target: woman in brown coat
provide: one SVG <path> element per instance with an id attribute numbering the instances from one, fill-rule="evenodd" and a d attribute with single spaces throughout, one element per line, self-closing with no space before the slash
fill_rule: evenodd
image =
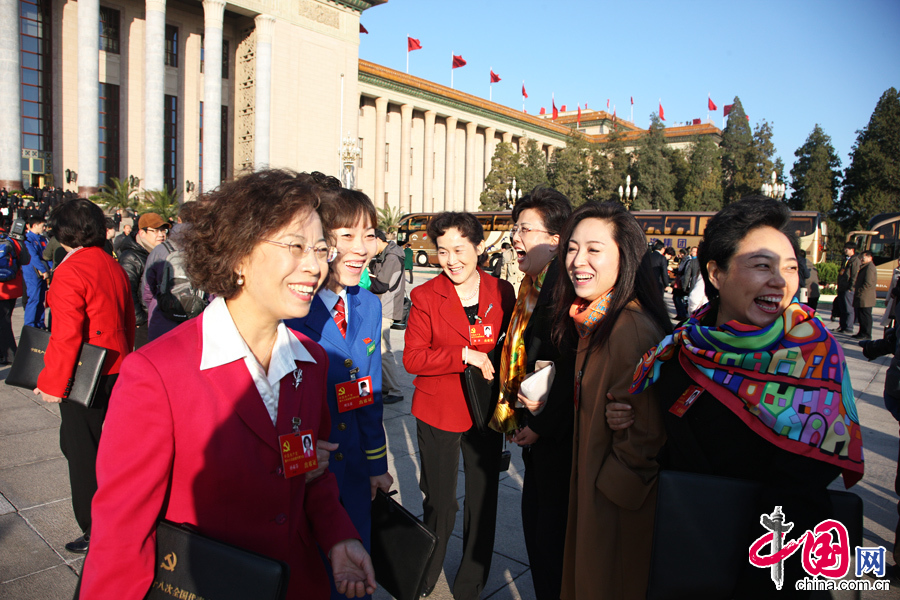
<path id="1" fill-rule="evenodd" d="M 645 351 L 657 344 L 671 329 L 671 323 L 652 278 L 644 237 L 635 219 L 619 203 L 591 203 L 574 212 L 561 237 L 560 250 L 568 276 L 557 279 L 557 297 L 569 315 L 559 314 L 555 334 L 558 339 L 577 335 L 575 440 L 561 594 L 563 600 L 599 598 L 644 598 L 646 594 L 656 494 L 657 454 L 666 439 L 654 392 L 629 395 L 633 369 Z M 606 423 L 605 406 L 613 399 L 633 405 L 636 421 L 627 429 L 613 432 Z"/>

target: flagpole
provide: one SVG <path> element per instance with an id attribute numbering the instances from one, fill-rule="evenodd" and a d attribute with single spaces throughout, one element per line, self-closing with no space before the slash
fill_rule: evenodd
<path id="1" fill-rule="evenodd" d="M 408 44 L 406 60 L 406 74 L 410 73 L 409 72 L 409 34 L 408 37 Z"/>
<path id="2" fill-rule="evenodd" d="M 712 94 L 708 93 L 708 107 L 707 122 L 709 122 L 709 103 L 711 100 L 711 95 Z"/>
<path id="3" fill-rule="evenodd" d="M 489 91 L 489 100 L 492 101 L 492 89 L 493 77 L 490 78 Z M 492 67 L 490 67 L 490 71 L 492 75 L 493 74 Z"/>
<path id="4" fill-rule="evenodd" d="M 451 51 L 451 89 L 453 89 L 454 85 L 453 81 L 454 81 L 453 57 L 454 57 L 453 51 Z"/>
<path id="5" fill-rule="evenodd" d="M 522 108 L 524 114 L 525 111 L 525 98 L 523 93 Z M 522 88 L 524 91 L 524 79 L 522 82 Z"/>

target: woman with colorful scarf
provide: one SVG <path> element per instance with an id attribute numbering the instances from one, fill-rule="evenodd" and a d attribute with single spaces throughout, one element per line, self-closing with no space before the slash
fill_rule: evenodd
<path id="1" fill-rule="evenodd" d="M 560 346 L 551 340 L 554 308 L 553 290 L 560 271 L 557 253 L 560 232 L 572 211 L 569 200 L 556 190 L 538 187 L 516 203 L 512 216 L 514 224 L 512 238 L 519 268 L 525 273 L 502 352 L 500 374 L 500 410 L 508 419 L 496 419 L 491 425 L 521 447 L 525 469 L 521 506 L 523 530 L 536 598 L 558 600 L 561 582 L 572 453 L 574 364 L 574 345 L 568 340 Z M 519 392 L 519 386 L 526 377 L 535 372 L 538 361 L 552 361 L 556 369 L 546 401 L 532 401 Z"/>
<path id="2" fill-rule="evenodd" d="M 659 461 L 666 468 L 763 482 L 764 490 L 757 514 L 768 513 L 780 505 L 787 521 L 794 522 L 792 540 L 831 515 L 831 503 L 825 487 L 842 472 L 848 488 L 864 474 L 861 432 L 842 348 L 809 307 L 799 304 L 794 297 L 799 286 L 797 241 L 789 231 L 789 210 L 783 203 L 760 197 L 749 197 L 728 206 L 709 221 L 699 252 L 700 267 L 710 302 L 646 355 L 636 371 L 632 390 L 637 394 L 656 389 L 661 401 L 668 440 Z M 768 570 L 748 565 L 736 585 L 736 598 L 770 597 L 776 591 Z M 794 581 L 803 576 L 799 556 L 785 561 L 784 585 L 779 595 L 804 596 L 795 590 Z M 734 540 L 746 549 L 753 540 Z"/>
<path id="3" fill-rule="evenodd" d="M 628 598 L 643 599 L 646 595 L 656 497 L 657 454 L 665 438 L 655 390 L 630 396 L 632 364 L 671 330 L 671 323 L 652 274 L 644 235 L 634 217 L 619 203 L 588 203 L 574 212 L 560 237 L 560 252 L 568 277 L 559 277 L 555 289 L 558 311 L 553 337 L 558 343 L 567 337 L 577 338 L 575 401 L 574 452 L 563 567 L 562 599 Z M 606 423 L 605 406 L 612 398 L 632 404 L 636 422 L 626 430 L 613 432 Z"/>

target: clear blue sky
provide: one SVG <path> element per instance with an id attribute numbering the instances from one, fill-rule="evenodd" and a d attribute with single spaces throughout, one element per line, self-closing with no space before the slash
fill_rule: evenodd
<path id="1" fill-rule="evenodd" d="M 900 87 L 900 0 L 858 0 L 854 2 L 792 0 L 743 2 L 661 1 L 601 2 L 597 1 L 539 2 L 535 0 L 393 0 L 363 12 L 361 21 L 370 33 L 361 35 L 359 57 L 403 72 L 406 68 L 406 35 L 420 39 L 423 49 L 409 53 L 409 73 L 445 85 L 450 85 L 451 52 L 464 57 L 468 65 L 454 71 L 454 88 L 488 99 L 490 68 L 503 79 L 493 86 L 493 101 L 522 109 L 521 85 L 524 79 L 529 98 L 524 106 L 533 115 L 543 106 L 549 109 L 553 93 L 557 106 L 605 109 L 607 98 L 621 117 L 630 117 L 629 96 L 634 96 L 634 122 L 645 128 L 661 97 L 668 125 L 707 116 L 707 93 L 719 107 L 711 116 L 722 127 L 722 107 L 739 96 L 753 126 L 764 119 L 772 123 L 777 154 L 784 161 L 787 180 L 795 153 L 818 122 L 830 137 L 845 169 L 857 131 L 865 126 L 881 94 L 890 87 Z"/>

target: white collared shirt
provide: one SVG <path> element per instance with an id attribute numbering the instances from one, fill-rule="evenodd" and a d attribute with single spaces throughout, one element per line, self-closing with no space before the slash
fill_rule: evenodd
<path id="1" fill-rule="evenodd" d="M 315 363 L 314 359 L 303 345 L 287 328 L 281 321 L 278 325 L 276 338 L 272 351 L 269 369 L 267 374 L 238 331 L 236 326 L 223 298 L 217 296 L 204 311 L 202 325 L 202 349 L 200 371 L 210 369 L 243 359 L 274 425 L 277 421 L 280 386 L 282 377 L 297 370 L 296 361 Z"/>
<path id="2" fill-rule="evenodd" d="M 345 315 L 345 322 L 349 324 L 350 316 L 350 311 L 346 287 L 343 288 L 341 292 L 337 294 L 330 290 L 323 287 L 318 293 L 319 296 L 332 317 L 333 319 L 336 315 L 336 311 L 335 307 L 339 298 L 344 299 Z"/>

